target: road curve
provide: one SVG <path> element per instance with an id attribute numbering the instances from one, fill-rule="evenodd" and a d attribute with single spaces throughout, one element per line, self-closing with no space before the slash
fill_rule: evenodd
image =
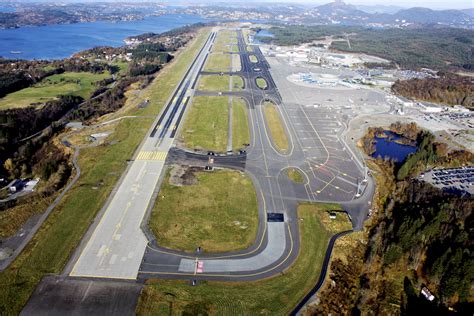
<path id="1" fill-rule="evenodd" d="M 337 239 L 342 237 L 353 232 L 353 229 L 348 231 L 341 232 L 332 236 L 329 242 L 326 252 L 321 270 L 320 277 L 315 285 L 306 295 L 293 309 L 289 314 L 289 315 L 293 316 L 298 314 L 301 310 L 316 293 L 317 293 L 324 283 L 329 267 L 331 257 L 334 246 Z"/>

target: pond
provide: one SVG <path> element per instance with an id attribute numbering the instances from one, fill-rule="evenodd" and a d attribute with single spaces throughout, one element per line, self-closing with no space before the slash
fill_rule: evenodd
<path id="1" fill-rule="evenodd" d="M 264 43 L 259 39 L 264 38 L 273 38 L 274 36 L 273 34 L 266 29 L 260 29 L 255 35 L 253 42 L 254 44 L 258 44 L 259 45 Z"/>
<path id="2" fill-rule="evenodd" d="M 395 161 L 399 163 L 404 161 L 408 155 L 417 151 L 418 147 L 399 143 L 398 141 L 403 139 L 403 137 L 390 131 L 384 131 L 384 134 L 389 137 L 374 137 L 375 143 L 375 151 L 372 155 L 372 157 L 383 157 L 381 158 L 388 157 Z"/>

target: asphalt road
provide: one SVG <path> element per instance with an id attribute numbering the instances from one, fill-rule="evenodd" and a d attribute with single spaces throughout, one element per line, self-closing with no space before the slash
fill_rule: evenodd
<path id="1" fill-rule="evenodd" d="M 97 278 L 136 279 L 139 267 L 148 242 L 146 237 L 141 228 L 141 224 L 149 205 L 153 203 L 154 192 L 162 175 L 165 159 L 173 143 L 175 134 L 192 93 L 191 87 L 196 80 L 208 53 L 208 49 L 213 41 L 214 33 L 212 33 L 198 54 L 164 110 L 157 118 L 150 131 L 135 154 L 133 159 L 126 172 L 105 206 L 105 210 L 89 238 L 73 267 L 70 275 L 76 277 L 93 277 Z"/>
<path id="2" fill-rule="evenodd" d="M 241 32 L 238 32 L 238 43 L 242 69 L 232 74 L 242 76 L 246 88 L 240 92 L 227 92 L 222 94 L 243 98 L 248 104 L 251 141 L 246 154 L 229 156 L 216 156 L 214 165 L 241 170 L 251 177 L 257 191 L 259 210 L 259 226 L 256 240 L 249 248 L 241 251 L 217 254 L 203 252 L 190 254 L 160 247 L 146 228 L 147 216 L 156 198 L 165 165 L 176 163 L 206 166 L 209 157 L 203 153 L 174 147 L 174 137 L 185 114 L 187 105 L 194 95 L 213 95 L 213 93 L 194 91 L 195 83 L 210 50 L 214 36 L 212 35 L 187 73 L 141 145 L 129 167 L 99 216 L 99 221 L 93 225 L 79 250 L 69 277 L 57 281 L 55 287 L 45 288 L 43 284 L 50 284 L 51 280 L 42 282 L 24 310 L 25 315 L 35 310 L 47 310 L 49 303 L 64 311 L 68 310 L 83 311 L 94 305 L 95 299 L 108 293 L 109 288 L 102 286 L 90 300 L 78 301 L 79 294 L 70 296 L 64 294 L 72 282 L 84 280 L 92 283 L 75 283 L 77 294 L 89 287 L 115 283 L 109 278 L 128 279 L 142 281 L 149 278 L 196 279 L 233 281 L 254 280 L 277 275 L 289 267 L 296 259 L 299 249 L 298 223 L 295 210 L 301 201 L 340 203 L 351 215 L 355 229 L 360 229 L 373 194 L 373 183 L 369 177 L 362 191 L 360 182 L 365 176 L 364 166 L 343 139 L 346 123 L 340 117 L 329 111 L 308 108 L 297 102 L 290 102 L 281 96 L 272 76 L 273 71 L 257 45 L 252 53 L 248 52 Z M 275 103 L 283 119 L 290 142 L 289 153 L 281 153 L 274 147 L 261 105 L 267 99 Z M 304 184 L 297 184 L 289 180 L 284 172 L 287 167 L 299 168 L 307 180 Z M 282 215 L 284 220 L 280 222 L 266 221 L 269 213 Z M 256 81 L 259 76 L 267 81 L 267 87 L 264 91 L 257 86 Z M 130 315 L 139 293 L 133 292 L 134 299 L 127 301 Z M 103 304 L 104 306 L 117 306 L 118 295 Z M 329 250 L 322 271 L 327 271 L 330 254 Z M 259 60 L 253 64 L 248 57 L 253 53 Z M 358 192 L 362 197 L 356 198 Z"/>
<path id="3" fill-rule="evenodd" d="M 365 176 L 363 166 L 339 138 L 344 131 L 344 125 L 337 120 L 332 113 L 317 113 L 298 104 L 285 104 L 270 72 L 270 66 L 258 47 L 254 46 L 254 51 L 249 53 L 241 32 L 239 32 L 238 43 L 242 69 L 238 72 L 228 74 L 242 76 L 246 88 L 239 92 L 223 92 L 222 95 L 243 98 L 248 103 L 251 134 L 251 142 L 246 155 L 235 156 L 215 157 L 215 165 L 245 171 L 252 179 L 258 193 L 259 203 L 259 227 L 256 242 L 247 249 L 235 252 L 215 254 L 206 253 L 204 248 L 200 253 L 186 253 L 160 247 L 150 232 L 146 233 L 150 241 L 141 265 L 138 277 L 142 279 L 161 277 L 166 278 L 220 280 L 256 280 L 280 273 L 289 267 L 295 259 L 299 250 L 299 238 L 296 211 L 298 203 L 304 201 L 341 203 L 351 215 L 356 227 L 360 227 L 366 215 L 364 213 L 373 192 L 370 179 L 362 192 L 360 183 Z M 270 100 L 276 104 L 284 121 L 291 148 L 287 154 L 279 152 L 272 141 L 262 108 L 262 103 L 266 100 Z M 206 166 L 209 156 L 196 150 L 175 148 L 171 151 L 166 164 L 180 163 L 185 165 Z M 290 167 L 298 168 L 305 176 L 307 183 L 297 184 L 288 179 L 284 171 Z M 267 222 L 267 213 L 283 214 L 284 221 L 280 223 Z M 268 87 L 262 91 L 256 84 L 256 78 L 265 78 Z M 219 95 L 218 92 L 196 91 L 195 95 Z M 256 55 L 258 63 L 252 63 L 248 55 Z M 356 193 L 361 193 L 361 197 L 355 199 Z M 213 74 L 206 72 L 201 74 Z"/>

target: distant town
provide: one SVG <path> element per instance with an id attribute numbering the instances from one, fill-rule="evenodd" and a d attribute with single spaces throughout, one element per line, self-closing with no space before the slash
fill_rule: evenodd
<path id="1" fill-rule="evenodd" d="M 356 6 L 345 3 L 341 0 L 322 5 L 280 4 L 271 6 L 255 3 L 229 4 L 219 3 L 179 6 L 148 2 L 140 3 L 123 2 L 115 3 L 72 3 L 68 4 L 7 2 L 1 3 L 3 7 L 9 8 L 11 12 L 0 12 L 0 28 L 14 28 L 35 25 L 65 24 L 85 22 L 104 21 L 128 21 L 142 19 L 148 16 L 167 14 L 190 14 L 202 16 L 212 20 L 241 21 L 277 22 L 287 24 L 344 25 L 359 25 L 378 28 L 393 27 L 399 28 L 414 27 L 430 24 L 430 25 L 469 28 L 474 27 L 474 18 L 471 10 L 433 10 L 425 8 L 413 8 L 396 10 L 392 7 L 374 6 Z"/>

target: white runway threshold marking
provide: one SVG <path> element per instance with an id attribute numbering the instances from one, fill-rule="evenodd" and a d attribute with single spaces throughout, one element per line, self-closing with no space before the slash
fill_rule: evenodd
<path id="1" fill-rule="evenodd" d="M 135 160 L 131 166 L 91 237 L 71 272 L 71 276 L 131 279 L 136 279 L 143 254 L 147 244 L 147 240 L 140 227 L 143 218 L 164 165 L 164 160 Z"/>

